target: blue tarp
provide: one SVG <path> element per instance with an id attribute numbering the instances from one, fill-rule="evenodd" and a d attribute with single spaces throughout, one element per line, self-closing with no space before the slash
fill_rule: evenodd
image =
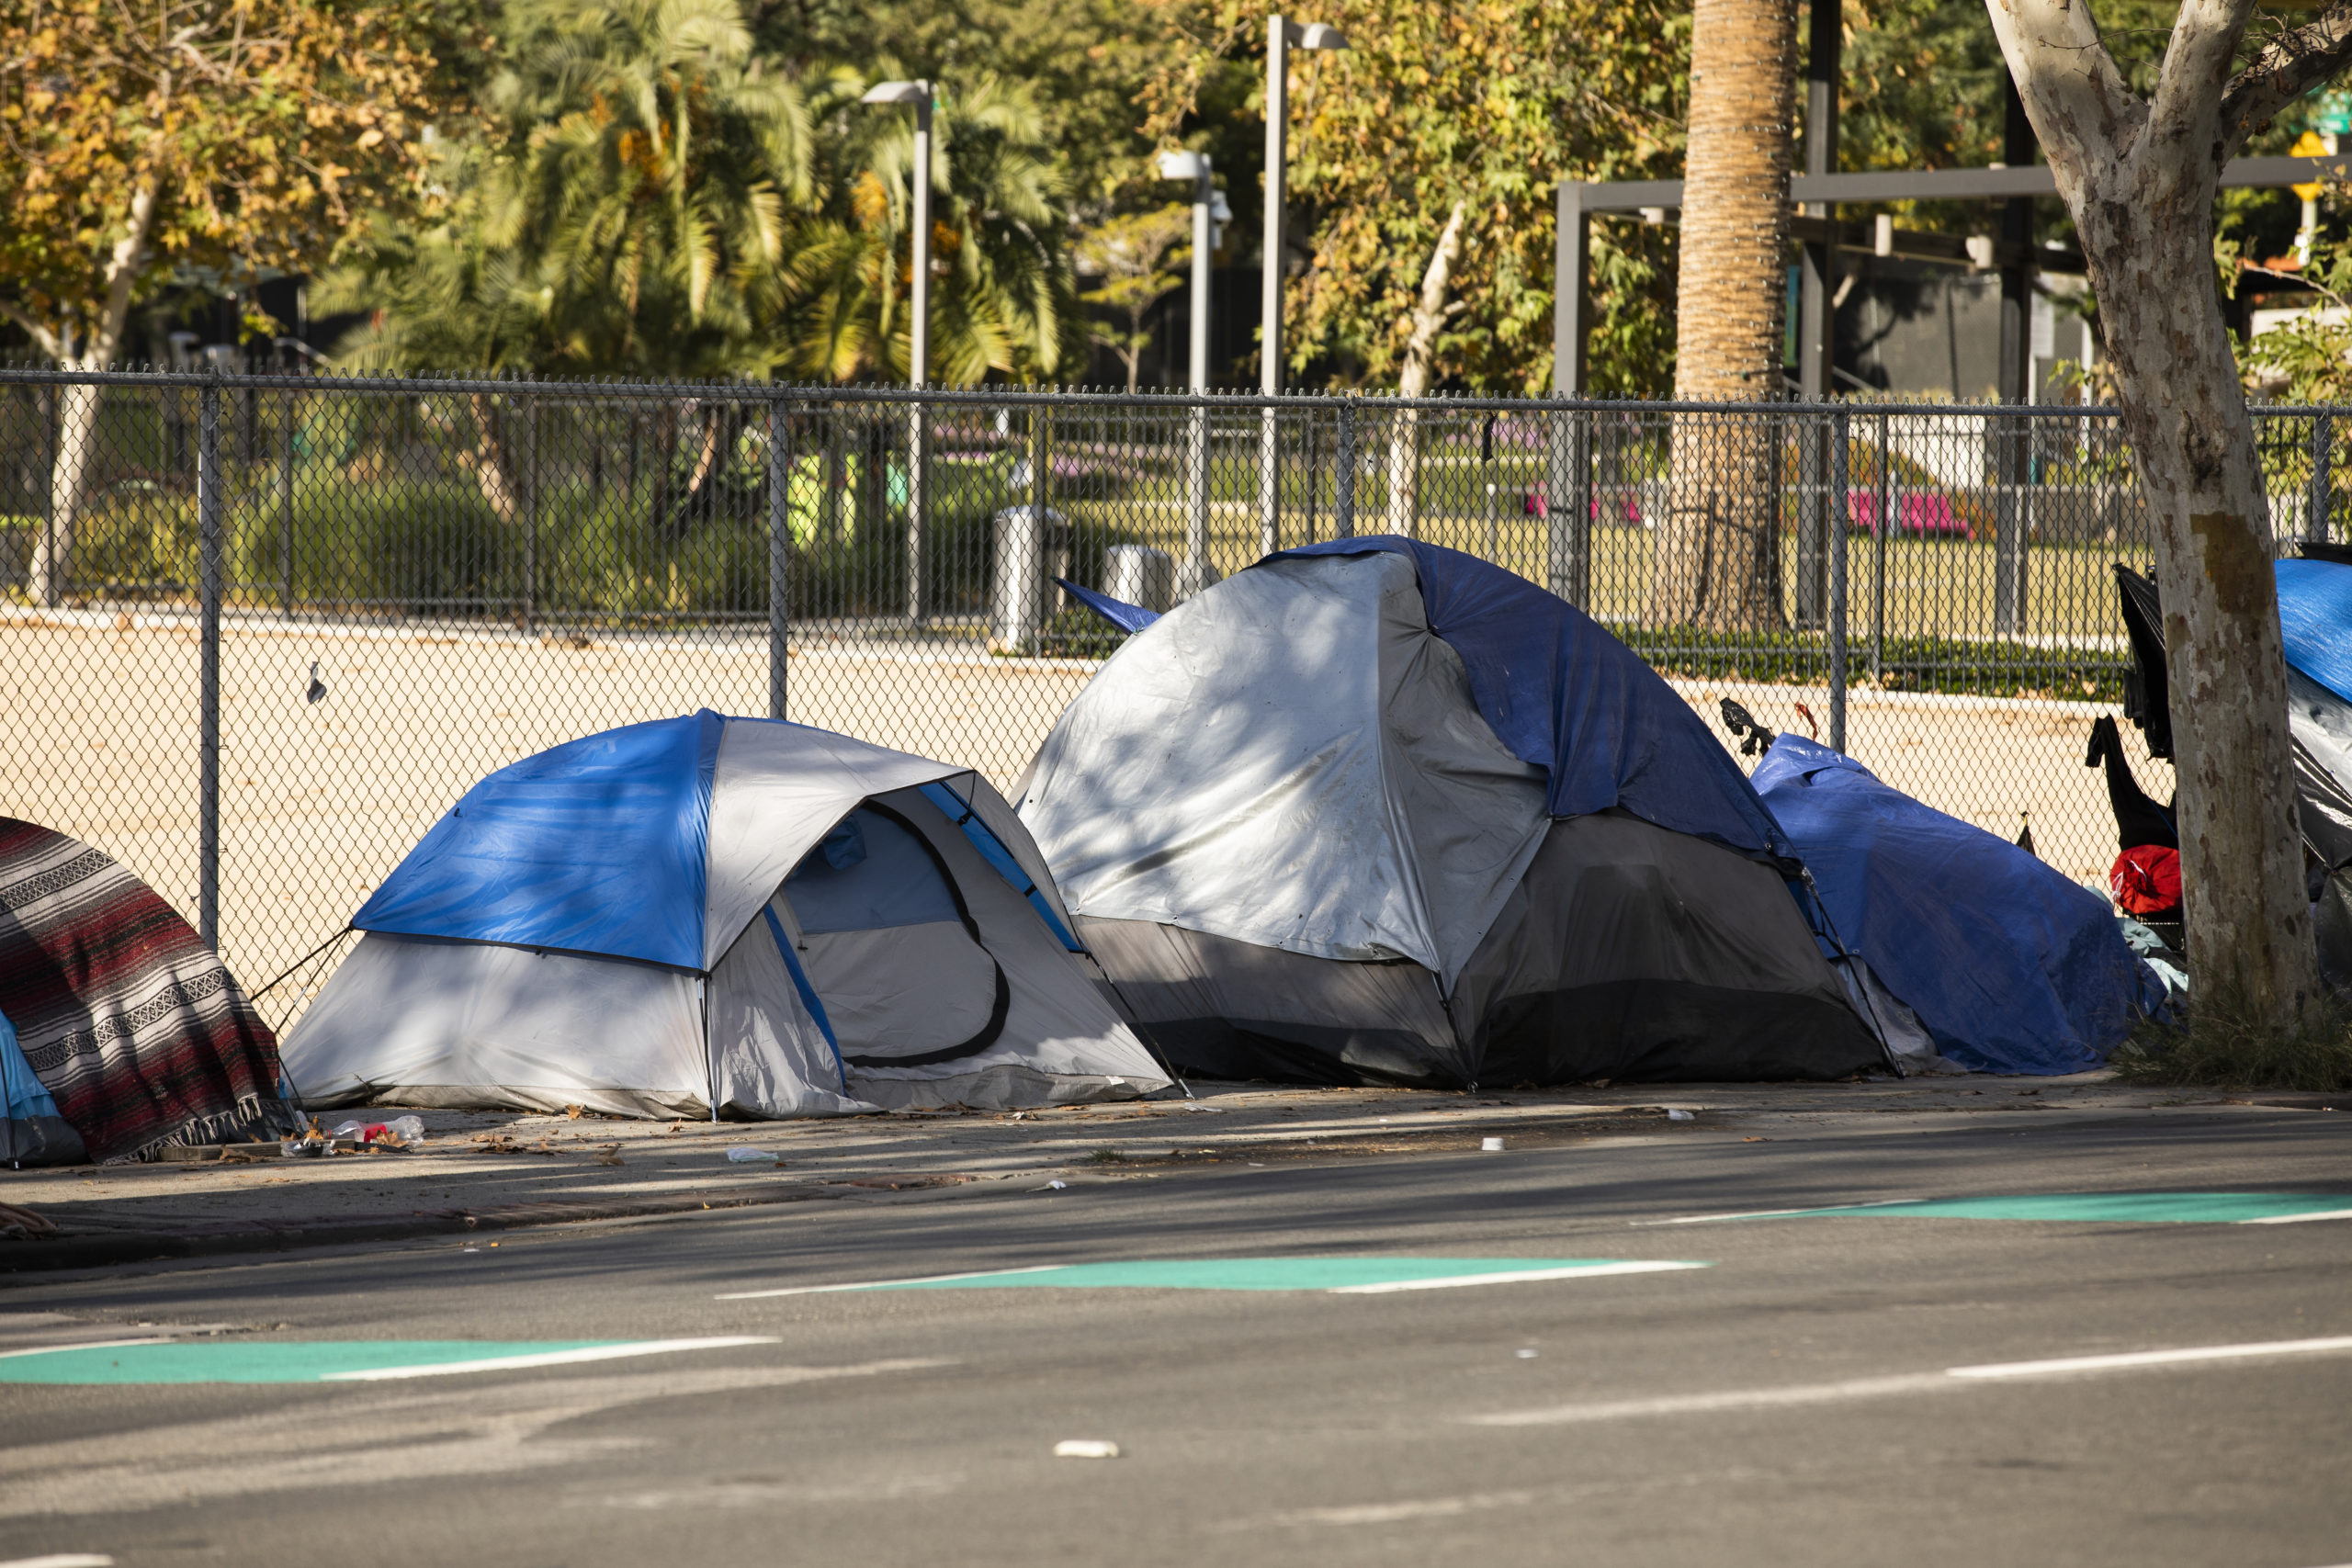
<path id="1" fill-rule="evenodd" d="M 697 970 L 703 962 L 708 805 L 723 719 L 705 709 L 692 716 L 625 727 L 556 747 L 495 773 L 474 786 L 374 893 L 353 920 L 360 930 L 624 956 Z"/>
<path id="2" fill-rule="evenodd" d="M 2290 666 L 2348 701 L 2352 701 L 2352 566 L 2313 559 L 2290 558 L 2277 562 L 2277 582 L 2286 660 Z"/>
<path id="3" fill-rule="evenodd" d="M 36 1116 L 56 1118 L 60 1115 L 56 1103 L 25 1058 L 13 1026 L 5 1016 L 0 1016 L 0 1114 L 10 1120 L 28 1120 Z"/>
<path id="4" fill-rule="evenodd" d="M 1565 818 L 1620 807 L 1660 827 L 1711 840 L 1748 854 L 1793 859 L 1796 853 L 1729 754 L 1689 705 L 1645 663 L 1590 617 L 1514 574 L 1461 552 L 1396 536 L 1376 536 L 1326 542 L 1280 553 L 1267 559 L 1385 552 L 1406 556 L 1415 563 L 1430 629 L 1462 656 L 1478 710 L 1513 754 L 1548 773 L 1547 804 L 1552 816 Z"/>
<path id="5" fill-rule="evenodd" d="M 2164 1005 L 2163 983 L 2129 950 L 2107 902 L 2016 846 L 1893 790 L 1854 761 L 1804 739 L 1781 735 L 1755 772 L 1754 783 L 1810 871 L 1839 939 L 1867 962 L 1885 987 L 1917 1013 L 1944 1057 L 1978 1072 L 2052 1075 L 2098 1066 L 2142 1016 Z"/>
<path id="6" fill-rule="evenodd" d="M 1140 631 L 1160 618 L 1159 614 L 1057 577 L 1055 582 L 1086 607 L 1118 629 L 1130 634 Z"/>

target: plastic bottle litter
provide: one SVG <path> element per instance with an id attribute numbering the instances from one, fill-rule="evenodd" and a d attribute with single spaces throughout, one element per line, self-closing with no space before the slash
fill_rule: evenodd
<path id="1" fill-rule="evenodd" d="M 1669 1109 L 1667 1113 L 1668 1121 L 1686 1122 L 1694 1120 L 1694 1112 L 1679 1109 Z"/>
<path id="2" fill-rule="evenodd" d="M 424 1126 L 420 1117 L 413 1114 L 395 1117 L 386 1124 L 386 1130 L 403 1143 L 411 1143 L 422 1141 L 424 1135 Z"/>
<path id="3" fill-rule="evenodd" d="M 1057 1442 L 1053 1457 L 1063 1458 L 1102 1460 L 1120 1458 L 1121 1450 L 1114 1441 L 1093 1439 L 1066 1439 Z"/>
<path id="4" fill-rule="evenodd" d="M 1481 1140 L 1481 1152 L 1500 1152 L 1504 1150 L 1504 1140 L 1500 1137 L 1486 1137 Z"/>
<path id="5" fill-rule="evenodd" d="M 783 1163 L 781 1156 L 773 1152 L 750 1146 L 736 1146 L 728 1150 L 727 1158 L 730 1163 L 742 1164 L 765 1164 L 779 1165 Z"/>

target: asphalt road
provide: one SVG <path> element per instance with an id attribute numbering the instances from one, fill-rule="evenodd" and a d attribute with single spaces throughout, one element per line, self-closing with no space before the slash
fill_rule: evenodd
<path id="1" fill-rule="evenodd" d="M 132 1378 L 208 1354 L 306 1381 L 340 1354 L 396 1376 L 366 1381 L 17 1382 L 41 1356 L 0 1356 L 0 1561 L 87 1552 L 124 1563 L 862 1564 L 2212 1564 L 2301 1568 L 2352 1562 L 2352 1218 L 2278 1224 L 1859 1215 L 1679 1221 L 1735 1213 L 1986 1196 L 2206 1192 L 2352 1195 L 2352 1116 L 2240 1108 L 2228 1113 L 1885 1134 L 1853 1125 L 1753 1143 L 1732 1136 L 1202 1172 L 870 1208 L 820 1204 L 133 1274 L 39 1280 L 0 1292 L 0 1351 L 158 1337 L 184 1344 L 80 1352 L 91 1378 Z M 1042 1283 L 828 1292 L 806 1287 L 1085 1263 L 1192 1263 L 1194 1285 L 1233 1276 L 1215 1259 L 1374 1259 L 1254 1277 L 1316 1288 L 1241 1290 L 1103 1284 L 1100 1269 Z M 714 1339 L 754 1342 L 413 1377 L 459 1341 L 494 1341 L 482 1355 L 577 1355 L 580 1342 Z M 1532 1261 L 1705 1264 L 1433 1287 L 1429 1275 L 1502 1273 Z M 2048 1369 L 2048 1359 L 2255 1346 L 2269 1350 L 2154 1363 Z M 1115 1460 L 1055 1458 L 1063 1439 L 1115 1442 Z M 1333 1293 L 1331 1282 L 1403 1280 L 1421 1287 Z"/>

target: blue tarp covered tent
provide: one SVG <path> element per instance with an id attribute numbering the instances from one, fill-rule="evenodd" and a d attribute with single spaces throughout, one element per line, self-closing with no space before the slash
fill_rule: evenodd
<path id="1" fill-rule="evenodd" d="M 1758 767 L 1753 782 L 1812 874 L 1838 938 L 1868 964 L 1881 985 L 1917 1014 L 1943 1057 L 1973 1071 L 2053 1076 L 2095 1068 L 2165 996 L 2162 982 L 2126 945 L 2107 902 L 2016 846 L 1895 791 L 1851 759 L 1799 737 L 1782 735 Z"/>

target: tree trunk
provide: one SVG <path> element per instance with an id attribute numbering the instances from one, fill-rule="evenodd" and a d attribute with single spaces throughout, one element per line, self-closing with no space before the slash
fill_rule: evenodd
<path id="1" fill-rule="evenodd" d="M 1790 179 L 1795 97 L 1795 18 L 1789 0 L 1699 0 L 1694 8 L 1688 141 L 1679 243 L 1675 397 L 1681 400 L 1776 400 L 1782 378 Z M 1651 616 L 1665 623 L 1723 628 L 1780 626 L 1779 441 L 1758 421 L 1680 414 L 1672 427 L 1672 479 L 1668 517 L 1658 521 Z"/>
<path id="2" fill-rule="evenodd" d="M 1451 270 L 1459 254 L 1465 204 L 1457 201 L 1451 211 L 1424 275 L 1399 375 L 1399 396 L 1410 399 L 1426 395 L 1431 373 L 1435 339 L 1443 323 L 1461 308 L 1446 303 Z M 1392 428 L 1388 457 L 1387 530 L 1393 534 L 1413 537 L 1417 526 L 1419 474 L 1420 466 L 1419 410 L 1401 409 Z"/>
<path id="3" fill-rule="evenodd" d="M 2122 231 L 2084 240 L 2106 341 L 2157 544 L 2157 575 L 2165 611 L 2188 950 L 2197 954 L 2199 991 L 2246 1007 L 2257 1017 L 2295 1021 L 2318 992 L 2313 935 L 2304 886 L 2271 529 L 2254 435 L 2212 280 L 2211 222 L 2179 221 L 2182 192 L 2151 193 L 2146 203 L 2109 204 L 2100 217 Z M 2214 196 L 2207 182 L 2189 200 L 2209 215 Z"/>
<path id="4" fill-rule="evenodd" d="M 2272 534 L 2254 434 L 2220 305 L 2211 257 L 2219 168 L 2245 131 L 2302 87 L 2289 79 L 2296 70 L 2322 73 L 2339 39 L 2308 50 L 2284 39 L 2283 65 L 2260 63 L 2231 80 L 2232 61 L 2252 7 L 2249 0 L 2191 0 L 2180 10 L 2154 99 L 2140 100 L 2107 55 L 2086 9 L 2058 0 L 1990 0 L 1991 19 L 2076 228 L 2100 311 L 2101 355 L 2111 375 L 2153 524 L 2168 656 L 2186 922 L 2200 996 L 2254 1022 L 2286 1031 L 2305 1023 L 2320 993 L 2298 827 Z"/>
<path id="5" fill-rule="evenodd" d="M 95 452 L 102 389 L 91 385 L 74 385 L 62 388 L 59 438 L 51 476 L 50 525 L 36 542 L 28 578 L 28 595 L 41 604 L 57 604 L 70 572 L 74 538 L 89 467 Z M 154 216 L 157 196 L 151 181 L 134 187 L 124 233 L 110 252 L 104 274 L 106 291 L 97 325 L 78 354 L 60 353 L 61 368 L 100 372 L 111 367 L 119 355 Z"/>

